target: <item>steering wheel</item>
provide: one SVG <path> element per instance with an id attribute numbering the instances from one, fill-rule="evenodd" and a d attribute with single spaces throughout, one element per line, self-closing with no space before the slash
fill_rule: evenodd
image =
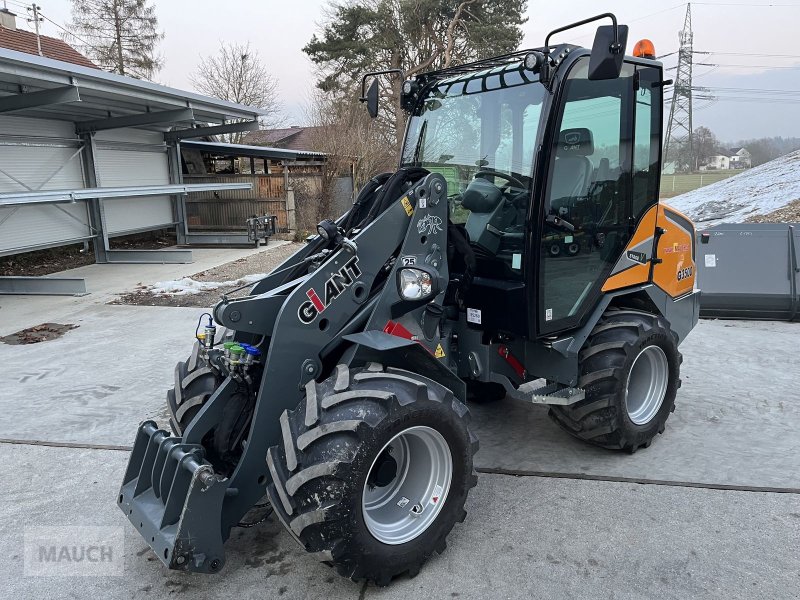
<path id="1" fill-rule="evenodd" d="M 505 173 L 496 170 L 488 169 L 481 169 L 475 173 L 474 178 L 484 178 L 487 176 L 498 177 L 507 181 L 510 186 L 518 188 L 525 191 L 526 187 L 521 181 L 514 177 Z"/>

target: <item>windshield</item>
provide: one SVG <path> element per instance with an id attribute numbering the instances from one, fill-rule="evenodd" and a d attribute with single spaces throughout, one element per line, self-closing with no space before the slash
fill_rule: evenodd
<path id="1" fill-rule="evenodd" d="M 516 64 L 472 75 L 443 81 L 429 92 L 417 114 L 411 117 L 402 157 L 403 166 L 419 166 L 443 175 L 448 182 L 448 195 L 452 198 L 461 195 L 479 171 L 492 171 L 511 176 L 529 190 L 533 158 L 545 89 L 536 79 L 536 75 L 522 69 Z M 463 213 L 460 220 L 465 220 L 467 213 Z"/>

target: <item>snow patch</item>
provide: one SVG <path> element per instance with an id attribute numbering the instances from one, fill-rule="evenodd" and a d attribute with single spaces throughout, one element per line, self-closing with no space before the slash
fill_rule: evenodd
<path id="1" fill-rule="evenodd" d="M 214 290 L 225 287 L 229 287 L 242 286 L 266 277 L 265 273 L 255 274 L 247 275 L 239 279 L 220 282 L 206 281 L 199 281 L 195 280 L 190 277 L 185 277 L 177 280 L 173 280 L 158 282 L 150 286 L 144 286 L 143 291 L 157 295 L 164 295 L 179 296 L 195 294 Z"/>
<path id="2" fill-rule="evenodd" d="M 800 151 L 796 151 L 722 181 L 700 188 L 665 201 L 669 205 L 684 213 L 702 227 L 708 227 L 723 223 L 741 223 L 751 216 L 768 214 L 787 205 L 800 198 Z"/>

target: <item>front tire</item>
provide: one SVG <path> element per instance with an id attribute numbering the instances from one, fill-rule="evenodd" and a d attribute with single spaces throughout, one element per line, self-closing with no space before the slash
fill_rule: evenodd
<path id="1" fill-rule="evenodd" d="M 580 375 L 578 386 L 586 390 L 586 399 L 569 406 L 551 406 L 549 414 L 561 427 L 574 436 L 605 448 L 634 452 L 641 447 L 649 447 L 654 437 L 664 432 L 666 421 L 675 408 L 675 399 L 680 383 L 679 373 L 682 357 L 678 351 L 676 338 L 663 318 L 647 312 L 629 309 L 609 309 L 593 330 L 579 355 Z"/>
<path id="2" fill-rule="evenodd" d="M 167 405 L 170 416 L 169 420 L 171 429 L 176 436 L 180 436 L 220 383 L 216 374 L 200 355 L 200 342 L 195 342 L 192 353 L 187 361 L 181 361 L 176 365 L 174 373 L 174 387 L 167 392 Z"/>
<path id="3" fill-rule="evenodd" d="M 385 585 L 400 574 L 415 575 L 434 552 L 441 553 L 446 547 L 445 539 L 457 521 L 464 521 L 466 495 L 478 480 L 473 472 L 473 457 L 479 444 L 468 428 L 468 408 L 442 386 L 415 373 L 373 365 L 355 370 L 340 364 L 332 376 L 320 384 L 308 383 L 305 398 L 295 411 L 285 411 L 281 417 L 283 443 L 268 450 L 267 463 L 272 480 L 267 490 L 277 516 L 300 544 L 346 577 Z"/>

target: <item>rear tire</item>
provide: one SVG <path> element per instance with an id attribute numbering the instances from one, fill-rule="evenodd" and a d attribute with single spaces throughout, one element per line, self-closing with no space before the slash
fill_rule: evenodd
<path id="1" fill-rule="evenodd" d="M 446 547 L 445 539 L 457 521 L 462 522 L 466 515 L 464 504 L 469 490 L 478 482 L 473 470 L 473 456 L 479 444 L 468 428 L 469 412 L 444 386 L 410 372 L 393 369 L 386 371 L 375 364 L 355 370 L 340 364 L 332 376 L 320 384 L 308 383 L 305 398 L 295 411 L 285 411 L 281 417 L 283 443 L 268 450 L 267 463 L 272 480 L 266 489 L 273 507 L 281 522 L 304 548 L 348 578 L 387 585 L 393 577 L 406 573 L 414 576 L 434 552 L 441 553 Z"/>
<path id="2" fill-rule="evenodd" d="M 578 386 L 586 391 L 586 399 L 570 406 L 550 406 L 549 414 L 561 427 L 574 436 L 605 448 L 634 452 L 641 447 L 649 447 L 654 437 L 665 431 L 665 423 L 675 407 L 674 401 L 680 384 L 679 374 L 682 358 L 677 348 L 677 341 L 664 318 L 647 312 L 628 309 L 609 309 L 593 330 L 579 355 L 580 375 Z"/>

